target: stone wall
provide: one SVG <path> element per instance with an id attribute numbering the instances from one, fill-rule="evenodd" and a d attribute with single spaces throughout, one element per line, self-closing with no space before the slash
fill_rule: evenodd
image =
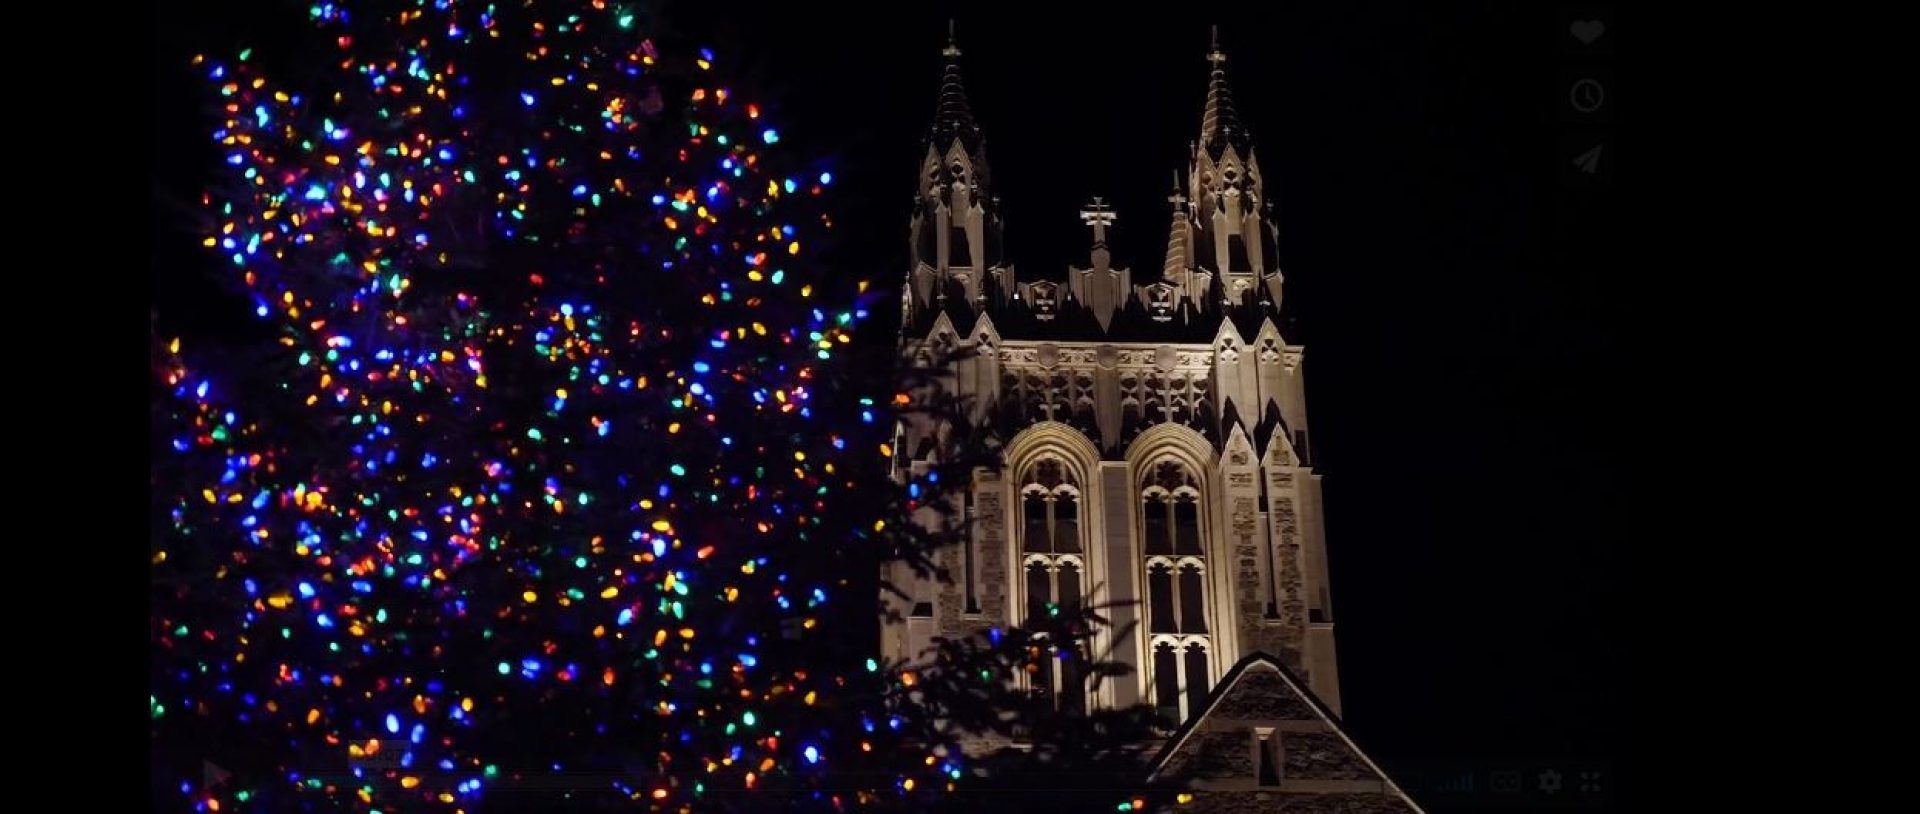
<path id="1" fill-rule="evenodd" d="M 1221 725 L 1238 720 L 1293 720 L 1308 721 L 1319 720 L 1319 715 L 1308 702 L 1299 697 L 1277 672 L 1267 669 L 1246 671 L 1234 685 L 1230 694 L 1215 705 L 1209 721 Z"/>
<path id="2" fill-rule="evenodd" d="M 1291 778 L 1349 780 L 1373 778 L 1373 772 L 1351 749 L 1338 734 L 1331 732 L 1287 732 L 1279 734 L 1282 753 L 1283 775 Z"/>

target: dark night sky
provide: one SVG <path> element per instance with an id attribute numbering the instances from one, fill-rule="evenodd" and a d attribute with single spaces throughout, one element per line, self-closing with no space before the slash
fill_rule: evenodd
<path id="1" fill-rule="evenodd" d="M 1084 262 L 1088 236 L 1075 214 L 1088 195 L 1103 195 L 1118 209 L 1115 261 L 1151 278 L 1164 255 L 1168 186 L 1196 131 L 1205 87 L 1207 25 L 1220 24 L 1240 114 L 1252 131 L 1279 222 L 1293 341 L 1308 344 L 1309 402 L 1328 505 L 1328 528 L 1346 719 L 1355 737 L 1392 771 L 1604 766 L 1615 762 L 1624 654 L 1615 622 L 1624 528 L 1618 461 L 1630 448 L 1612 439 L 1611 364 L 1618 327 L 1602 298 L 1610 192 L 1575 187 L 1565 172 L 1564 20 L 1550 3 L 1364 3 L 1187 3 L 1173 13 L 1123 15 L 1110 6 L 1021 15 L 1038 4 L 889 4 L 853 19 L 853 3 L 668 5 L 681 30 L 711 33 L 723 63 L 744 61 L 796 146 L 839 155 L 843 268 L 892 286 L 905 271 L 907 211 L 922 134 L 932 115 L 946 17 L 957 16 L 966 81 L 1007 217 L 1009 253 L 1024 278 L 1063 278 L 1067 262 Z M 194 271 L 208 266 L 170 201 L 188 202 L 214 164 L 184 61 L 196 45 L 246 41 L 270 51 L 276 38 L 244 33 L 298 22 L 298 6 L 226 1 L 161 5 L 154 59 L 156 221 L 153 233 L 155 303 L 170 323 L 207 331 L 241 323 Z"/>

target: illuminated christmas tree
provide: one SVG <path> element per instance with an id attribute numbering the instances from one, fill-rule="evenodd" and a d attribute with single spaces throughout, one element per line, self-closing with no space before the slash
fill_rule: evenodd
<path id="1" fill-rule="evenodd" d="M 1016 629 L 947 656 L 948 670 L 918 675 L 846 655 L 855 622 L 871 622 L 872 591 L 848 580 L 888 556 L 924 562 L 931 539 L 906 520 L 936 483 L 893 484 L 884 443 L 901 402 L 882 365 L 851 359 L 851 332 L 866 315 L 868 284 L 816 260 L 828 233 L 832 168 L 783 151 L 779 129 L 747 93 L 728 87 L 709 50 L 656 45 L 641 10 L 607 2 L 316 2 L 307 14 L 332 54 L 320 80 L 285 84 L 247 53 L 195 61 L 213 87 L 225 181 L 204 196 L 207 249 L 276 340 L 267 348 L 197 347 L 155 337 L 150 729 L 159 805 L 200 810 L 926 810 L 959 804 L 951 791 L 971 770 L 954 747 L 953 729 L 997 725 L 1024 702 L 1004 679 L 1043 652 Z"/>

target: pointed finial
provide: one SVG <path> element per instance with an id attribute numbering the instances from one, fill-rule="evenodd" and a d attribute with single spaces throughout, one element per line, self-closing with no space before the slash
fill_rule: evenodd
<path id="1" fill-rule="evenodd" d="M 1214 160 L 1219 160 L 1226 145 L 1230 143 L 1245 154 L 1249 140 L 1240 125 L 1232 100 L 1225 67 L 1226 55 L 1218 49 L 1217 25 L 1214 29 L 1214 49 L 1207 57 L 1211 63 L 1206 102 L 1203 112 L 1200 133 L 1200 143 Z"/>
<path id="2" fill-rule="evenodd" d="M 942 52 L 944 56 L 953 57 L 959 56 L 962 53 L 957 45 L 957 37 L 955 31 L 955 21 L 951 17 L 948 21 L 948 30 L 949 38 L 947 46 Z"/>

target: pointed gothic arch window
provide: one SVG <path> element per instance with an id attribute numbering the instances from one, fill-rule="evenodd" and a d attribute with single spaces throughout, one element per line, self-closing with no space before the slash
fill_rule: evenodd
<path id="1" fill-rule="evenodd" d="M 1196 556 L 1151 556 L 1146 565 L 1149 633 L 1208 634 L 1206 575 L 1204 560 Z"/>
<path id="2" fill-rule="evenodd" d="M 1026 611 L 1029 618 L 1077 614 L 1088 586 L 1080 487 L 1058 458 L 1043 458 L 1024 469 L 1021 480 L 1022 521 L 1020 545 Z M 1057 646 L 1047 644 L 1045 654 L 1039 654 L 1030 678 L 1035 689 L 1046 693 L 1064 710 L 1085 712 L 1087 677 L 1079 653 L 1061 652 Z"/>
<path id="3" fill-rule="evenodd" d="M 1149 562 L 1147 570 L 1149 633 L 1177 633 L 1179 621 L 1175 610 L 1174 587 L 1174 570 L 1171 562 Z"/>
<path id="4" fill-rule="evenodd" d="M 1155 635 L 1152 640 L 1152 700 L 1156 716 L 1164 726 L 1174 727 L 1199 712 L 1210 689 L 1211 663 L 1210 642 L 1203 636 Z"/>
<path id="5" fill-rule="evenodd" d="M 1087 710 L 1087 679 L 1080 654 L 1076 653 L 1059 654 L 1056 647 L 1056 655 L 1060 668 L 1060 679 L 1057 685 L 1060 689 L 1056 696 L 1060 708 L 1068 712 L 1084 714 Z"/>
<path id="6" fill-rule="evenodd" d="M 1199 511 L 1197 494 L 1183 491 L 1175 493 L 1172 503 L 1172 514 L 1174 549 L 1176 553 L 1197 555 L 1201 553 L 1199 541 Z"/>
<path id="7" fill-rule="evenodd" d="M 1145 553 L 1150 554 L 1173 554 L 1171 524 L 1171 497 L 1163 491 L 1149 490 L 1143 496 L 1143 539 Z"/>
<path id="8" fill-rule="evenodd" d="M 1168 461 L 1157 465 L 1141 489 L 1143 516 L 1144 551 L 1149 554 L 1203 554 L 1200 543 L 1200 496 L 1197 484 L 1178 463 Z"/>
<path id="9" fill-rule="evenodd" d="M 1177 460 L 1163 459 L 1148 466 L 1139 484 L 1144 561 L 1143 583 L 1146 587 L 1148 633 L 1153 641 L 1149 695 L 1161 719 L 1176 725 L 1198 709 L 1207 692 L 1212 677 L 1208 564 L 1203 543 L 1202 507 L 1204 498 L 1193 472 Z"/>
<path id="10" fill-rule="evenodd" d="M 1181 559 L 1176 582 L 1176 591 L 1180 605 L 1180 628 L 1183 633 L 1207 634 L 1204 581 L 1204 567 L 1193 557 Z"/>
<path id="11" fill-rule="evenodd" d="M 1182 711 L 1182 701 L 1179 689 L 1179 655 L 1177 646 L 1172 639 L 1157 639 L 1153 647 L 1154 702 L 1156 715 L 1164 725 L 1177 726 L 1185 717 Z"/>
<path id="12" fill-rule="evenodd" d="M 1190 716 L 1200 710 L 1210 689 L 1210 644 L 1207 640 L 1197 637 L 1189 637 L 1183 652 L 1182 678 L 1186 694 L 1187 709 L 1186 714 Z"/>
<path id="13" fill-rule="evenodd" d="M 1028 679 L 1033 689 L 1049 698 L 1057 708 L 1067 712 L 1083 714 L 1087 711 L 1087 680 L 1083 657 L 1079 653 L 1042 641 L 1029 656 Z"/>

